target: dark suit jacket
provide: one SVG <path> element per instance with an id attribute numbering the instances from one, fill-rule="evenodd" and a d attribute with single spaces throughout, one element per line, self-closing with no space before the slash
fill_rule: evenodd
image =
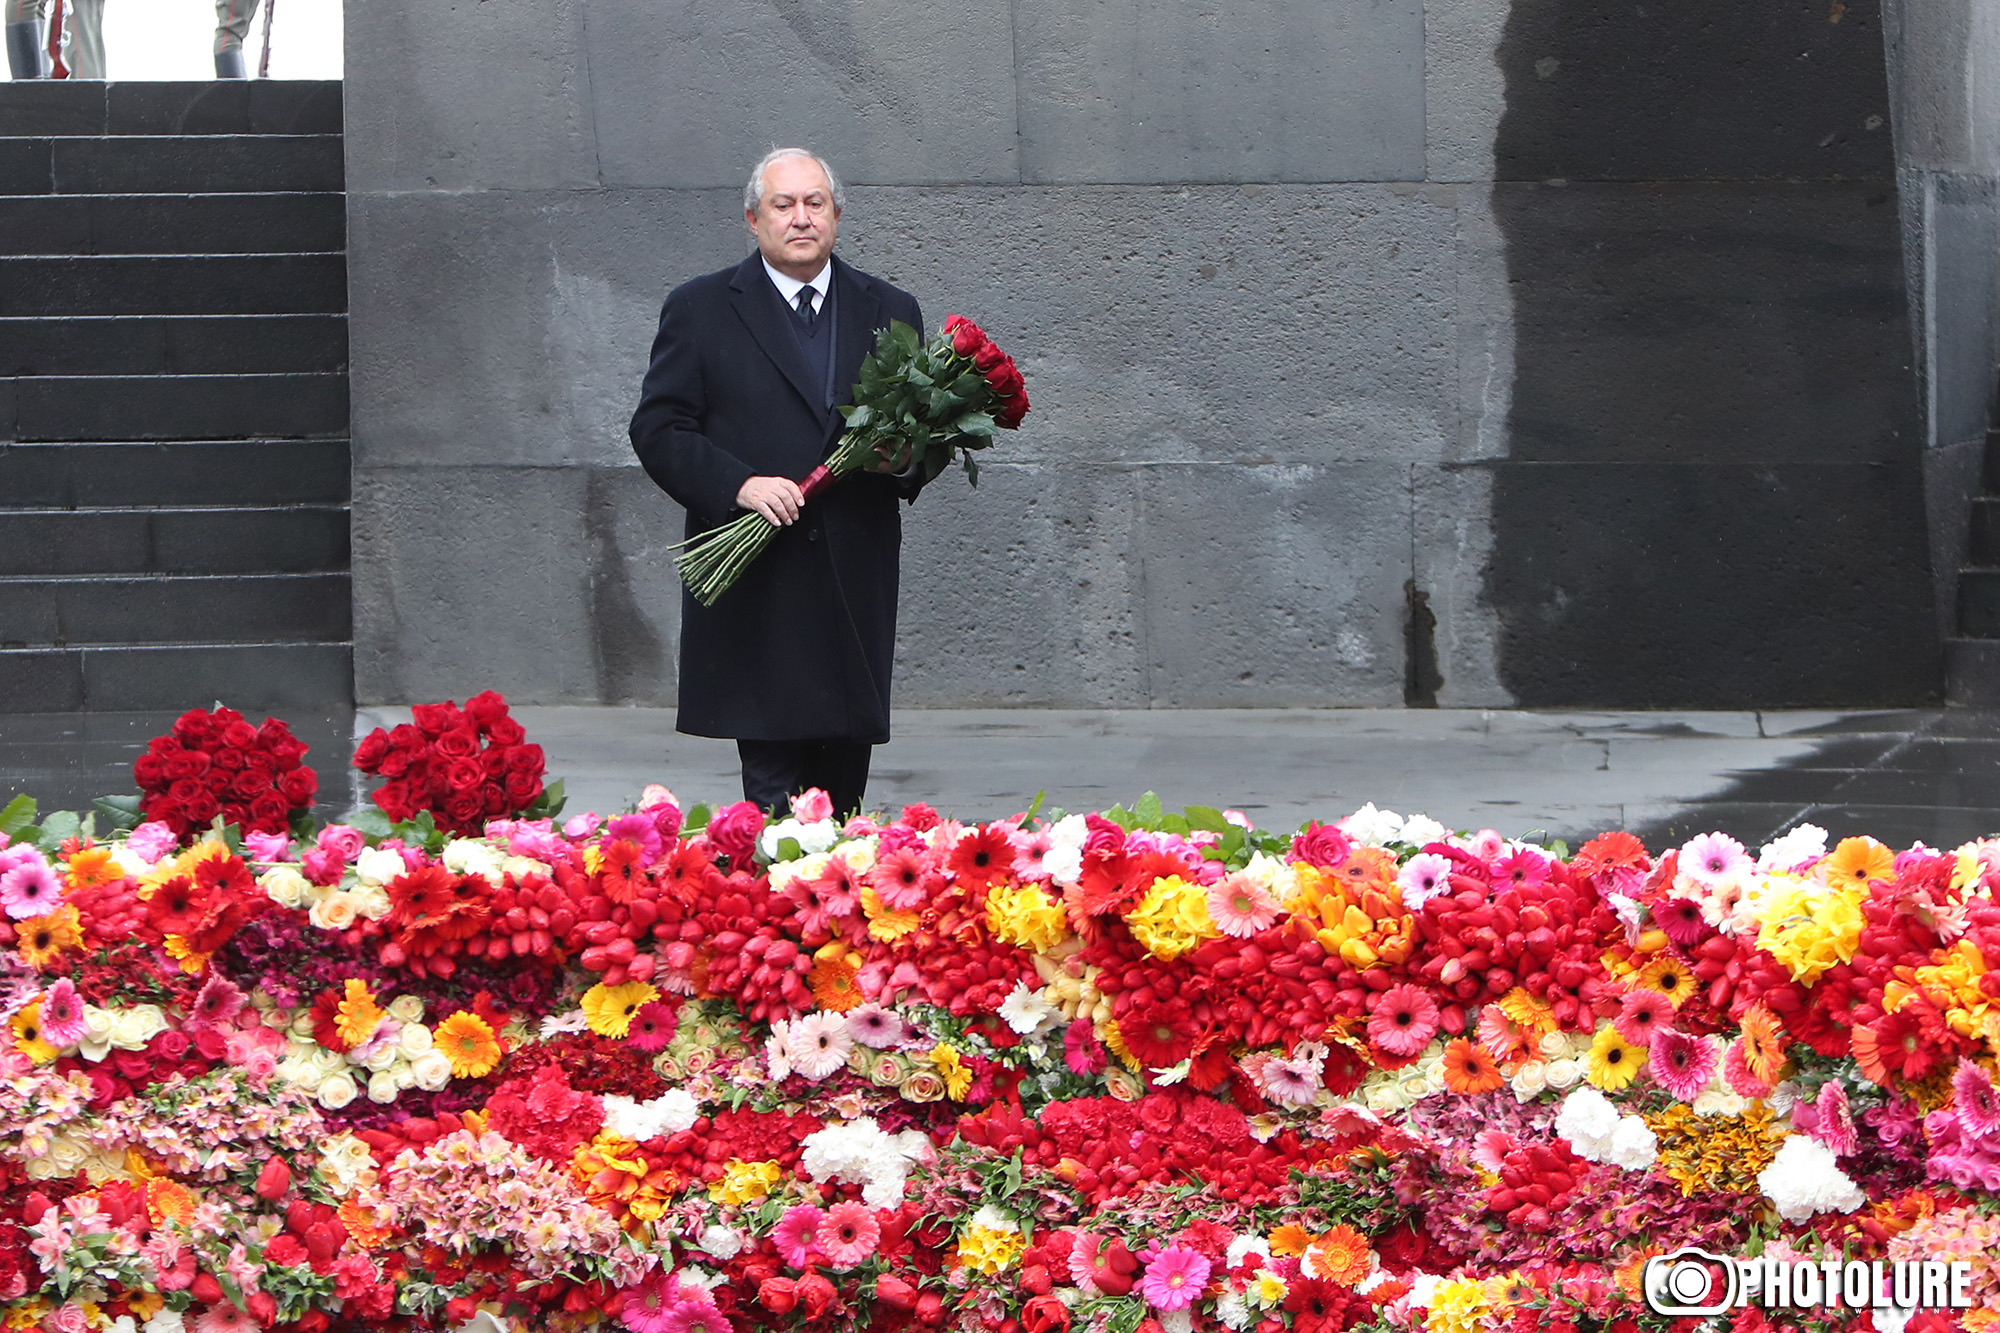
<path id="1" fill-rule="evenodd" d="M 816 497 L 712 608 L 683 596 L 678 730 L 698 735 L 769 740 L 887 740 L 900 548 L 899 498 L 913 498 L 921 482 L 862 472 Z M 648 475 L 686 509 L 689 537 L 736 515 L 736 491 L 753 474 L 803 479 L 837 444 L 843 423 L 808 370 L 785 307 L 754 251 L 741 265 L 686 282 L 667 296 L 629 437 Z M 892 318 L 922 329 L 921 311 L 911 295 L 833 259 L 836 401 L 849 404 L 860 363 Z"/>

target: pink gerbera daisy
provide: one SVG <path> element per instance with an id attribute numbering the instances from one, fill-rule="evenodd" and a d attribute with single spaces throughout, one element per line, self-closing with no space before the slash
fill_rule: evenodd
<path id="1" fill-rule="evenodd" d="M 1977 1139 L 2000 1133 L 2000 1097 L 1987 1070 L 1970 1060 L 1962 1059 L 1952 1079 L 1956 1118 L 1968 1137 Z M 46 1031 L 48 1020 L 45 1006 L 43 1020 Z"/>
<path id="2" fill-rule="evenodd" d="M 903 1020 L 890 1010 L 878 1004 L 864 1004 L 846 1013 L 846 1029 L 854 1041 L 874 1049 L 885 1049 L 897 1045 L 906 1038 L 907 1030 Z"/>
<path id="3" fill-rule="evenodd" d="M 1714 1075 L 1717 1059 L 1715 1047 L 1710 1038 L 1681 1033 L 1663 1028 L 1655 1032 L 1649 1051 L 1648 1068 L 1657 1082 L 1679 1101 L 1692 1102 Z"/>
<path id="4" fill-rule="evenodd" d="M 1844 1086 L 1838 1079 L 1831 1079 L 1821 1087 L 1815 1106 L 1818 1122 L 1811 1134 L 1832 1150 L 1836 1156 L 1851 1156 L 1859 1147 L 1858 1135 Z"/>
<path id="5" fill-rule="evenodd" d="M 1199 1252 L 1185 1245 L 1176 1243 L 1147 1253 L 1148 1261 L 1140 1285 L 1140 1292 L 1150 1306 L 1164 1312 L 1185 1310 L 1197 1299 L 1206 1285 L 1212 1268 L 1212 1262 Z"/>
<path id="6" fill-rule="evenodd" d="M 1693 838 L 1680 849 L 1677 865 L 1681 874 L 1708 888 L 1715 888 L 1724 881 L 1750 871 L 1754 864 L 1741 843 L 1721 833 L 1708 833 Z"/>
<path id="7" fill-rule="evenodd" d="M 1108 1063 L 1105 1049 L 1095 1036 L 1093 1022 L 1087 1018 L 1079 1018 L 1069 1025 L 1065 1034 L 1065 1063 L 1073 1073 L 1084 1076 L 1103 1072 Z"/>
<path id="8" fill-rule="evenodd" d="M 815 1231 L 815 1242 L 834 1270 L 844 1270 L 858 1265 L 873 1255 L 880 1241 L 880 1227 L 872 1209 L 859 1202 L 850 1201 L 837 1204 L 828 1209 Z"/>
<path id="9" fill-rule="evenodd" d="M 663 1333 L 731 1333 L 731 1324 L 715 1304 L 712 1296 L 703 1288 L 677 1283 L 678 1300 L 667 1309 Z"/>
<path id="10" fill-rule="evenodd" d="M 817 1232 L 824 1216 L 821 1209 L 812 1204 L 799 1204 L 787 1210 L 772 1231 L 771 1239 L 780 1256 L 791 1268 L 804 1269 L 815 1252 Z"/>
<path id="11" fill-rule="evenodd" d="M 196 1028 L 217 1028 L 234 1022 L 247 1000 L 244 992 L 225 976 L 215 972 L 196 996 L 190 1016 Z"/>
<path id="12" fill-rule="evenodd" d="M 1450 859 L 1438 853 L 1419 853 L 1406 862 L 1398 873 L 1397 882 L 1404 906 L 1413 912 L 1420 910 L 1425 902 L 1441 893 L 1448 892 L 1452 863 Z"/>
<path id="13" fill-rule="evenodd" d="M 1239 872 L 1225 877 L 1208 887 L 1206 897 L 1210 917 L 1223 934 L 1237 938 L 1249 938 L 1270 927 L 1275 921 L 1282 907 L 1268 889 L 1247 874 Z"/>
<path id="14" fill-rule="evenodd" d="M 821 1010 L 794 1020 L 786 1031 L 786 1055 L 793 1069 L 808 1079 L 815 1081 L 826 1078 L 845 1065 L 855 1042 L 847 1030 L 845 1015 L 835 1011 Z"/>
<path id="15" fill-rule="evenodd" d="M 1531 848 L 1519 848 L 1492 866 L 1491 881 L 1496 889 L 1512 887 L 1525 889 L 1546 883 L 1549 872 L 1549 860 Z"/>
<path id="16" fill-rule="evenodd" d="M 1614 1024 L 1619 1034 L 1628 1042 L 1636 1046 L 1650 1046 L 1655 1033 L 1671 1025 L 1675 1011 L 1665 995 L 1650 989 L 1640 989 L 1625 995 Z"/>
<path id="17" fill-rule="evenodd" d="M 65 977 L 54 982 L 42 996 L 40 1014 L 42 1039 L 59 1049 L 74 1045 L 82 1039 L 87 1029 L 83 1003 L 72 981 Z"/>
<path id="18" fill-rule="evenodd" d="M 225 1301 L 207 1308 L 191 1323 L 192 1333 L 255 1333 L 259 1328 L 259 1322 L 245 1311 Z"/>
<path id="19" fill-rule="evenodd" d="M 1707 932 L 1708 926 L 1700 904 L 1688 897 L 1673 896 L 1655 902 L 1650 909 L 1653 920 L 1676 946 L 1685 949 L 1699 942 Z"/>
<path id="20" fill-rule="evenodd" d="M 653 1000 L 643 1005 L 634 1012 L 628 1026 L 627 1041 L 636 1050 L 649 1054 L 664 1050 L 672 1040 L 677 1028 L 677 1018 L 675 1010 L 659 1000 Z"/>
<path id="21" fill-rule="evenodd" d="M 1404 983 L 1382 993 L 1368 1022 L 1368 1035 L 1371 1042 L 1392 1055 L 1406 1057 L 1420 1053 L 1438 1030 L 1439 1014 L 1438 1006 L 1427 993 L 1417 986 Z"/>
<path id="22" fill-rule="evenodd" d="M 667 1314 L 675 1303 L 675 1292 L 670 1290 L 667 1273 L 657 1269 L 641 1283 L 625 1292 L 618 1309 L 619 1319 L 634 1333 L 668 1333 Z"/>
<path id="23" fill-rule="evenodd" d="M 1044 865 L 1044 859 L 1053 846 L 1051 835 L 1045 831 L 1030 833 L 1023 831 L 1013 835 L 1015 850 L 1012 872 L 1016 878 L 1025 881 L 1048 882 L 1052 874 Z"/>
<path id="24" fill-rule="evenodd" d="M 8 915 L 16 921 L 41 917 L 55 910 L 62 900 L 62 885 L 54 872 L 37 854 L 16 864 L 0 876 L 0 903 L 4 903 Z"/>
<path id="25" fill-rule="evenodd" d="M 915 910 L 923 907 L 928 899 L 928 861 L 924 855 L 914 850 L 900 849 L 880 856 L 864 877 L 864 882 L 873 889 L 887 907 L 897 910 Z"/>

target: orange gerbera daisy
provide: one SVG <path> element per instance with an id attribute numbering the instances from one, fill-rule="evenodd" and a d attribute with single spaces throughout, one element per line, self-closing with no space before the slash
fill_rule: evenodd
<path id="1" fill-rule="evenodd" d="M 1347 859 L 1336 868 L 1333 874 L 1356 888 L 1367 886 L 1381 887 L 1394 885 L 1398 869 L 1394 854 L 1382 848 L 1370 846 L 1353 846 Z"/>
<path id="2" fill-rule="evenodd" d="M 80 890 L 100 887 L 125 877 L 123 869 L 116 864 L 109 848 L 93 847 L 78 852 L 69 859 L 66 877 L 70 888 Z"/>
<path id="3" fill-rule="evenodd" d="M 1318 1237 L 1308 1246 L 1302 1270 L 1319 1279 L 1351 1287 L 1366 1278 L 1371 1270 L 1370 1249 L 1367 1238 L 1351 1226 L 1340 1225 Z"/>
<path id="4" fill-rule="evenodd" d="M 1268 1241 L 1272 1254 L 1278 1257 L 1296 1257 L 1304 1254 L 1314 1241 L 1313 1234 L 1297 1224 L 1288 1223 L 1280 1226 L 1269 1234 Z"/>
<path id="5" fill-rule="evenodd" d="M 470 1011 L 458 1010 L 443 1021 L 433 1032 L 433 1044 L 447 1057 L 455 1077 L 478 1078 L 490 1073 L 498 1064 L 502 1054 L 501 1046 L 490 1024 Z"/>
<path id="6" fill-rule="evenodd" d="M 1818 868 L 1829 886 L 1837 890 L 1858 890 L 1865 892 L 1871 882 L 1887 882 L 1895 877 L 1895 854 L 1890 848 L 1872 838 L 1859 836 L 1843 839 Z"/>
<path id="7" fill-rule="evenodd" d="M 1785 1062 L 1785 1045 L 1781 1027 L 1775 1016 L 1760 1002 L 1745 1012 L 1740 1021 L 1743 1038 L 1743 1056 L 1746 1068 L 1760 1081 L 1774 1085 L 1778 1082 Z"/>
<path id="8" fill-rule="evenodd" d="M 808 975 L 807 981 L 817 1003 L 823 1009 L 835 1012 L 844 1013 L 858 1006 L 863 998 L 857 983 L 858 968 L 845 957 L 818 957 Z"/>
<path id="9" fill-rule="evenodd" d="M 40 969 L 55 961 L 63 952 L 81 947 L 83 940 L 80 915 L 75 905 L 66 903 L 52 912 L 15 923 L 19 953 L 32 968 Z"/>
<path id="10" fill-rule="evenodd" d="M 335 1022 L 339 1036 L 350 1049 L 367 1041 L 387 1015 L 377 1003 L 373 994 L 365 982 L 358 978 L 350 978 L 345 981 L 344 995 L 335 1008 Z"/>
<path id="11" fill-rule="evenodd" d="M 156 1226 L 169 1220 L 185 1223 L 190 1219 L 196 1206 L 196 1199 L 186 1187 L 171 1179 L 162 1177 L 147 1181 L 145 1187 L 147 1211 Z"/>
<path id="12" fill-rule="evenodd" d="M 1447 1044 L 1442 1057 L 1442 1073 L 1446 1089 L 1456 1094 L 1477 1094 L 1499 1090 L 1505 1082 L 1494 1057 L 1485 1049 L 1464 1038 L 1458 1038 Z"/>

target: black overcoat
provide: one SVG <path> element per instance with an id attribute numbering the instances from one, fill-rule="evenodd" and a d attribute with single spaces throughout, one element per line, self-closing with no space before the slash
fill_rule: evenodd
<path id="1" fill-rule="evenodd" d="M 922 481 L 865 472 L 843 480 L 813 500 L 711 608 L 683 593 L 677 730 L 703 736 L 772 740 L 837 739 L 887 741 L 900 551 L 899 498 L 913 499 Z M 741 513 L 734 496 L 752 475 L 779 475 L 802 481 L 836 446 L 844 423 L 808 370 L 787 310 L 756 252 L 740 265 L 688 281 L 666 297 L 630 437 L 647 474 L 687 511 L 686 534 L 692 536 Z M 833 259 L 834 401 L 850 404 L 859 364 L 893 318 L 922 331 L 921 311 L 911 295 Z"/>

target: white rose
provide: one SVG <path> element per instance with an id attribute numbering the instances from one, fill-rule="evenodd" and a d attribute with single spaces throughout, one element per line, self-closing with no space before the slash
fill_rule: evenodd
<path id="1" fill-rule="evenodd" d="M 169 1026 L 162 1011 L 156 1005 L 144 1004 L 119 1013 L 114 1021 L 110 1035 L 110 1044 L 119 1049 L 136 1051 L 144 1048 L 152 1038 L 166 1031 Z"/>
<path id="2" fill-rule="evenodd" d="M 855 874 L 862 874 L 873 868 L 877 858 L 877 849 L 873 839 L 855 839 L 836 847 L 834 854 L 842 859 Z"/>
<path id="3" fill-rule="evenodd" d="M 373 1073 L 378 1073 L 388 1070 L 398 1059 L 400 1053 L 397 1043 L 390 1041 L 385 1041 L 369 1050 L 366 1059 L 360 1062 L 362 1066 Z"/>
<path id="4" fill-rule="evenodd" d="M 1576 1061 L 1565 1058 L 1548 1062 L 1545 1073 L 1547 1084 L 1550 1088 L 1561 1091 L 1575 1086 L 1582 1079 L 1582 1068 Z"/>
<path id="5" fill-rule="evenodd" d="M 309 1093 L 316 1092 L 326 1074 L 313 1060 L 303 1058 L 289 1058 L 278 1063 L 275 1073 L 284 1081 Z"/>
<path id="6" fill-rule="evenodd" d="M 329 931 L 345 931 L 353 925 L 359 914 L 359 902 L 356 894 L 336 891 L 314 903 L 307 916 L 314 926 Z"/>
<path id="7" fill-rule="evenodd" d="M 505 859 L 505 854 L 482 840 L 470 839 L 456 839 L 446 844 L 441 857 L 445 867 L 459 874 L 477 874 L 497 879 Z"/>
<path id="8" fill-rule="evenodd" d="M 386 1104 L 394 1102 L 400 1090 L 393 1074 L 385 1069 L 373 1073 L 367 1082 L 366 1093 L 370 1100 L 379 1104 Z"/>
<path id="9" fill-rule="evenodd" d="M 264 1007 L 259 1010 L 259 1022 L 264 1028 L 277 1032 L 288 1032 L 294 1017 L 291 1010 Z M 261 990 L 257 995 L 262 996 Z"/>
<path id="10" fill-rule="evenodd" d="M 390 1016 L 407 1025 L 420 1023 L 424 1017 L 425 1005 L 421 997 L 413 995 L 400 995 L 386 1005 L 386 1010 Z"/>
<path id="11" fill-rule="evenodd" d="M 303 1007 L 293 1014 L 286 1029 L 289 1038 L 294 1041 L 309 1045 L 314 1043 L 314 1025 L 312 1012 L 309 1007 Z"/>
<path id="12" fill-rule="evenodd" d="M 1525 1101 L 1544 1091 L 1548 1086 L 1546 1065 L 1541 1062 L 1532 1062 L 1524 1065 L 1511 1076 L 1510 1084 L 1518 1099 Z"/>
<path id="13" fill-rule="evenodd" d="M 162 1308 L 149 1318 L 143 1328 L 142 1333 L 186 1333 L 182 1314 L 170 1308 Z"/>
<path id="14" fill-rule="evenodd" d="M 342 1053 L 325 1048 L 316 1046 L 309 1057 L 324 1075 L 345 1072 L 349 1065 L 347 1057 Z"/>
<path id="15" fill-rule="evenodd" d="M 388 915 L 393 905 L 386 890 L 380 886 L 363 884 L 356 887 L 351 893 L 362 916 L 370 920 L 379 920 Z"/>
<path id="16" fill-rule="evenodd" d="M 1549 1058 L 1563 1058 L 1571 1052 L 1567 1035 L 1561 1032 L 1551 1032 L 1543 1036 L 1539 1042 L 1540 1053 Z"/>
<path id="17" fill-rule="evenodd" d="M 405 873 L 407 867 L 401 855 L 394 850 L 377 848 L 364 851 L 355 859 L 354 868 L 358 879 L 365 885 L 381 886 Z"/>
<path id="18" fill-rule="evenodd" d="M 433 1048 L 434 1040 L 431 1030 L 419 1022 L 405 1019 L 405 1023 L 396 1045 L 403 1056 L 412 1059 Z"/>
<path id="19" fill-rule="evenodd" d="M 317 1089 L 317 1100 L 322 1107 L 329 1110 L 338 1110 L 352 1102 L 359 1093 L 359 1089 L 353 1077 L 344 1071 L 327 1074 Z"/>
<path id="20" fill-rule="evenodd" d="M 53 1138 L 49 1151 L 43 1159 L 58 1168 L 57 1175 L 66 1176 L 78 1173 L 89 1156 L 89 1148 L 64 1134 Z"/>
<path id="21" fill-rule="evenodd" d="M 121 842 L 112 849 L 112 860 L 128 878 L 141 879 L 153 870 L 153 866 L 135 853 L 125 843 Z"/>
<path id="22" fill-rule="evenodd" d="M 267 870 L 257 881 L 270 899 L 285 908 L 295 909 L 305 902 L 314 887 L 297 869 L 289 865 L 279 865 Z"/>
<path id="23" fill-rule="evenodd" d="M 406 1061 L 399 1061 L 387 1072 L 394 1080 L 398 1091 L 411 1089 L 416 1086 L 417 1080 L 413 1065 Z"/>
<path id="24" fill-rule="evenodd" d="M 433 1049 L 419 1056 L 409 1064 L 415 1078 L 417 1087 L 425 1091 L 435 1092 L 445 1088 L 452 1076 L 451 1066 L 447 1057 L 440 1051 Z"/>
<path id="25" fill-rule="evenodd" d="M 518 880 L 533 876 L 549 877 L 552 873 L 552 867 L 542 862 L 528 857 L 517 855 L 511 855 L 506 857 L 501 866 L 501 873 L 514 876 Z"/>
<path id="26" fill-rule="evenodd" d="M 1408 1104 L 1401 1094 L 1400 1089 L 1393 1084 L 1385 1082 L 1367 1089 L 1364 1095 L 1364 1103 L 1368 1109 L 1379 1114 L 1387 1114 L 1406 1109 Z"/>

